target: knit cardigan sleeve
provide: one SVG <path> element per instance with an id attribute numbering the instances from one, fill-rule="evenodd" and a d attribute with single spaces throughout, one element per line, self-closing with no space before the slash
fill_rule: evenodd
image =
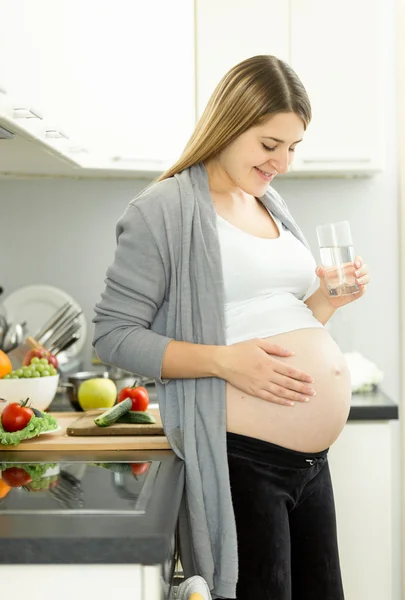
<path id="1" fill-rule="evenodd" d="M 117 244 L 114 261 L 108 269 L 105 282 L 105 290 L 95 308 L 96 315 L 94 319 L 95 330 L 93 343 L 98 356 L 103 363 L 115 365 L 130 372 L 161 380 L 161 371 L 164 352 L 171 338 L 159 334 L 151 330 L 151 326 L 159 309 L 164 301 L 169 275 L 164 265 L 161 253 L 139 207 L 131 202 L 118 222 L 116 229 Z"/>

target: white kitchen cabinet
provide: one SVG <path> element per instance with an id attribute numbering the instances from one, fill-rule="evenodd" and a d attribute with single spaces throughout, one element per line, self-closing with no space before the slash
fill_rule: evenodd
<path id="1" fill-rule="evenodd" d="M 338 440 L 330 449 L 329 460 L 334 489 L 337 517 L 341 566 L 346 600 L 393 600 L 393 533 L 394 529 L 393 516 L 393 465 L 395 464 L 393 450 L 392 421 L 349 421 Z"/>
<path id="2" fill-rule="evenodd" d="M 224 0 L 219 3 L 212 0 L 196 0 L 197 105 L 199 116 L 217 83 L 229 68 L 246 58 L 258 54 L 274 54 L 290 63 L 306 87 L 313 107 L 313 119 L 305 135 L 304 143 L 298 147 L 290 175 L 368 175 L 383 168 L 384 145 L 383 126 L 384 102 L 384 31 L 383 0 L 344 0 L 338 3 L 328 0 L 293 0 L 286 2 L 255 0 L 251 2 Z"/>
<path id="3" fill-rule="evenodd" d="M 299 148 L 292 172 L 315 172 L 367 173 L 379 170 L 383 165 L 384 138 L 383 133 L 384 98 L 384 5 L 383 0 L 342 0 L 338 3 L 331 0 L 291 0 L 291 47 L 290 64 L 296 71 L 307 89 L 313 107 L 313 119 L 306 134 L 303 144 Z"/>
<path id="4" fill-rule="evenodd" d="M 162 600 L 162 588 L 159 567 L 136 565 L 105 564 L 101 565 L 63 565 L 59 564 L 37 565 L 0 565 L 0 575 L 2 579 L 2 598 L 16 599 L 22 597 L 22 593 L 16 592 L 16 579 L 35 582 L 42 581 L 43 585 L 32 585 L 29 595 L 32 600 L 72 600 L 86 600 L 90 598 L 97 598 L 97 600 L 110 600 L 120 593 L 124 592 L 125 597 L 135 600 Z"/>
<path id="5" fill-rule="evenodd" d="M 263 54 L 273 54 L 284 60 L 288 60 L 289 54 L 289 2 L 281 2 L 277 0 L 226 0 L 217 1 L 213 0 L 196 0 L 196 65 L 197 111 L 199 117 L 202 113 L 208 100 L 220 80 L 230 68 L 248 57 Z"/>
<path id="6" fill-rule="evenodd" d="M 158 0 L 152 3 L 124 0 L 93 2 L 50 0 L 0 0 L 2 35 L 0 39 L 0 71 L 4 86 L 39 107 L 48 121 L 55 123 L 87 151 L 82 153 L 80 159 L 83 164 L 95 167 L 141 168 L 146 164 L 164 165 L 177 158 L 191 133 L 195 123 L 194 58 L 194 18 L 193 3 L 188 0 Z"/>

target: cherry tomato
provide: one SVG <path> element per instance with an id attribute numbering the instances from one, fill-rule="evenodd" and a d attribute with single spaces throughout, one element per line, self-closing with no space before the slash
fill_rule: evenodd
<path id="1" fill-rule="evenodd" d="M 118 403 L 123 401 L 128 398 L 132 400 L 132 404 L 131 411 L 146 411 L 149 403 L 149 395 L 147 390 L 143 387 L 138 387 L 134 386 L 132 387 L 123 388 L 119 393 L 117 399 Z"/>
<path id="2" fill-rule="evenodd" d="M 24 469 L 16 467 L 12 467 L 7 469 L 2 472 L 2 478 L 5 483 L 11 487 L 20 487 L 28 484 L 32 480 L 30 476 Z"/>
<path id="3" fill-rule="evenodd" d="M 26 406 L 28 399 L 19 403 L 15 402 L 8 404 L 4 409 L 1 415 L 1 420 L 4 430 L 8 432 L 14 432 L 19 431 L 25 428 L 34 414 L 33 410 L 27 406 Z"/>
<path id="4" fill-rule="evenodd" d="M 135 463 L 131 464 L 131 468 L 133 476 L 134 475 L 139 475 L 145 473 L 149 468 L 149 462 L 143 462 L 139 463 Z"/>

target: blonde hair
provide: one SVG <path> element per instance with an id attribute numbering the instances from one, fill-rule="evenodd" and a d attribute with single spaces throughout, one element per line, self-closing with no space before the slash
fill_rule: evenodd
<path id="1" fill-rule="evenodd" d="M 274 56 L 268 55 L 259 55 L 247 59 L 233 67 L 221 80 L 214 91 L 191 137 L 178 161 L 158 178 L 157 182 L 166 179 L 195 164 L 207 161 L 213 158 L 240 135 L 250 128 L 262 123 L 272 116 L 278 113 L 293 112 L 301 118 L 306 129 L 311 119 L 311 106 L 306 90 L 295 72 L 288 64 Z"/>

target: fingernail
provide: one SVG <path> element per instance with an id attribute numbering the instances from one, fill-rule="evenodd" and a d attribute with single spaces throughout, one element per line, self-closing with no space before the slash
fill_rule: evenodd
<path id="1" fill-rule="evenodd" d="M 294 407 L 295 405 L 295 403 L 291 401 L 289 401 L 288 404 L 289 406 Z"/>
<path id="2" fill-rule="evenodd" d="M 358 277 L 361 275 L 360 271 L 355 271 L 355 276 Z"/>
<path id="3" fill-rule="evenodd" d="M 309 402 L 309 398 L 307 397 L 305 397 L 304 400 L 304 402 Z"/>
<path id="4" fill-rule="evenodd" d="M 313 378 L 311 377 L 307 377 L 306 380 L 307 382 L 312 383 L 314 382 Z"/>
<path id="5" fill-rule="evenodd" d="M 361 265 L 360 261 L 356 261 L 355 263 L 355 267 L 359 268 Z"/>

